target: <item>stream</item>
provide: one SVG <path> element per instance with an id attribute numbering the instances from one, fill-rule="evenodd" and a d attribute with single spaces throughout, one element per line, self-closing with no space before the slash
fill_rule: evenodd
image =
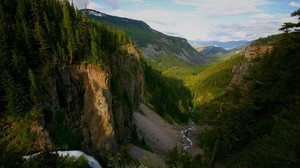
<path id="1" fill-rule="evenodd" d="M 182 137 L 177 144 L 178 146 L 182 148 L 183 151 L 185 151 L 190 148 L 193 144 L 192 140 L 189 138 L 189 134 L 190 132 L 194 132 L 198 130 L 198 129 L 195 123 L 190 119 L 186 128 L 182 129 L 180 133 L 181 133 Z"/>

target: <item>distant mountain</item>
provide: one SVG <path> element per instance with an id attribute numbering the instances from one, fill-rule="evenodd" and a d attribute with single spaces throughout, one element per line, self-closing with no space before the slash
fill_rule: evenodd
<path id="1" fill-rule="evenodd" d="M 229 50 L 237 47 L 242 46 L 246 44 L 249 44 L 251 41 L 242 40 L 238 41 L 229 41 L 225 42 L 219 41 L 207 41 L 196 40 L 192 41 L 189 41 L 189 42 L 192 46 L 197 47 L 212 46 L 221 47 L 227 50 Z"/>
<path id="2" fill-rule="evenodd" d="M 204 56 L 220 55 L 226 54 L 230 51 L 224 49 L 223 47 L 207 46 L 203 47 L 199 47 L 195 49 Z"/>
<path id="3" fill-rule="evenodd" d="M 141 49 L 143 54 L 147 59 L 152 58 L 163 57 L 167 56 L 176 58 L 193 65 L 198 65 L 203 64 L 204 60 L 201 54 L 196 51 L 188 42 L 186 39 L 177 37 L 169 36 L 157 31 L 153 29 L 143 21 L 136 20 L 108 15 L 94 10 L 88 9 L 83 9 L 82 12 L 87 12 L 90 18 L 91 18 L 104 23 L 112 27 L 121 28 L 127 33 L 137 46 Z"/>

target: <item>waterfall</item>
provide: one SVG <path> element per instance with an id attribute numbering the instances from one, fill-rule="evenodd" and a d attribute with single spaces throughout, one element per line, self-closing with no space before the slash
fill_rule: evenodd
<path id="1" fill-rule="evenodd" d="M 98 161 L 93 157 L 88 155 L 81 151 L 74 150 L 72 151 L 58 151 L 52 152 L 50 153 L 57 154 L 61 157 L 72 157 L 76 159 L 79 159 L 82 155 L 88 162 L 88 164 L 90 168 L 102 168 Z M 40 151 L 39 153 L 31 154 L 33 155 L 23 156 L 24 159 L 29 159 L 38 155 L 42 153 Z"/>

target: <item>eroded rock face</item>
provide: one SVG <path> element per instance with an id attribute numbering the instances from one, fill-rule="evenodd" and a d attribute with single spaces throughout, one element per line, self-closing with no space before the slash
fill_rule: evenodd
<path id="1" fill-rule="evenodd" d="M 112 107 L 115 121 L 115 127 L 117 143 L 120 144 L 125 143 L 130 141 L 133 124 L 133 111 L 136 111 L 139 107 L 140 102 L 143 100 L 144 94 L 144 76 L 142 66 L 140 60 L 140 56 L 134 46 L 129 44 L 130 45 L 125 45 L 121 48 L 127 53 L 121 56 L 119 55 L 113 55 L 109 61 L 112 77 L 112 84 L 111 91 L 113 95 Z"/>
<path id="2" fill-rule="evenodd" d="M 89 64 L 84 65 L 69 65 L 64 67 L 60 67 L 59 69 L 57 85 L 58 89 L 57 99 L 59 100 L 60 107 L 66 108 L 68 112 L 67 122 L 81 129 L 83 137 L 82 145 L 84 147 L 92 152 L 98 151 L 109 152 L 116 150 L 116 145 L 113 116 L 112 107 L 112 96 L 110 90 L 110 83 L 111 77 L 109 68 L 104 68 L 102 69 L 95 65 Z"/>
<path id="3" fill-rule="evenodd" d="M 232 73 L 234 74 L 232 78 L 229 86 L 240 84 L 243 80 L 244 77 L 247 73 L 251 65 L 251 63 L 247 62 L 248 63 L 243 63 L 236 65 L 232 68 Z"/>
<path id="4" fill-rule="evenodd" d="M 247 48 L 246 46 L 244 53 L 246 58 L 250 61 L 256 58 L 257 58 L 257 57 L 272 51 L 273 50 L 273 46 L 248 46 Z"/>
<path id="5" fill-rule="evenodd" d="M 82 141 L 77 147 L 84 148 L 86 152 L 98 154 L 104 158 L 108 156 L 107 154 L 116 152 L 119 144 L 125 143 L 130 140 L 133 127 L 133 111 L 137 110 L 144 96 L 144 78 L 142 65 L 139 54 L 133 45 L 125 45 L 120 52 L 109 56 L 107 65 L 102 68 L 96 65 L 88 64 L 78 65 L 74 65 L 59 63 L 55 70 L 48 74 L 44 74 L 41 85 L 43 92 L 42 91 L 41 106 L 46 111 L 50 111 L 46 119 L 48 123 L 56 123 L 57 117 L 56 113 L 62 110 L 66 112 L 66 116 L 63 122 L 69 127 L 82 135 Z"/>
<path id="6" fill-rule="evenodd" d="M 81 114 L 81 126 L 83 130 L 84 139 L 84 143 L 87 147 L 90 146 L 98 150 L 103 150 L 108 151 L 116 149 L 115 132 L 112 125 L 114 125 L 112 109 L 111 105 L 112 101 L 112 96 L 110 92 L 110 73 L 108 69 L 102 70 L 94 65 L 82 65 L 77 68 L 77 73 L 82 74 L 84 78 L 82 88 L 83 93 L 84 91 L 84 101 L 83 110 Z"/>
<path id="7" fill-rule="evenodd" d="M 248 60 L 247 62 L 236 65 L 232 68 L 232 73 L 234 74 L 229 86 L 231 86 L 239 84 L 242 82 L 244 77 L 248 72 L 253 63 L 253 61 L 254 59 L 262 56 L 265 54 L 272 52 L 273 48 L 273 46 L 253 46 L 249 45 L 251 46 L 246 47 L 243 53 L 244 53 L 244 55 L 247 59 Z"/>

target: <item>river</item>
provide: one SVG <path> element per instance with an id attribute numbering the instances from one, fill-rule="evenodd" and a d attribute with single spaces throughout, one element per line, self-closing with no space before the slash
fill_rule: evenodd
<path id="1" fill-rule="evenodd" d="M 189 138 L 189 134 L 190 132 L 194 132 L 198 130 L 198 129 L 195 123 L 190 119 L 186 128 L 182 129 L 180 133 L 181 133 L 182 137 L 177 144 L 178 144 L 178 146 L 182 148 L 182 150 L 186 151 L 188 149 L 193 145 L 193 141 Z"/>

